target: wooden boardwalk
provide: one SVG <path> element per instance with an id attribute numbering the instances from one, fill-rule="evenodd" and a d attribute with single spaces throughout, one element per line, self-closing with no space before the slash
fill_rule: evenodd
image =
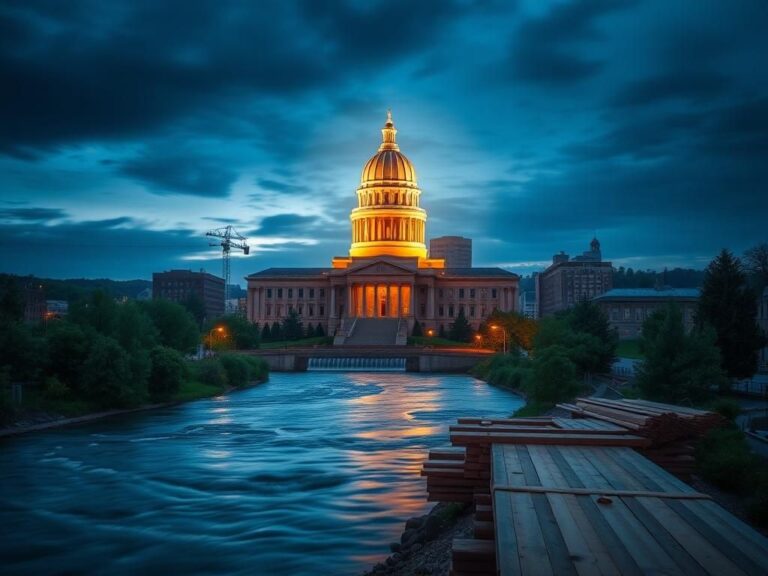
<path id="1" fill-rule="evenodd" d="M 610 447 L 495 444 L 492 449 L 492 490 L 498 575 L 563 574 L 710 574 L 714 576 L 736 574 L 768 574 L 768 540 L 704 496 L 628 447 Z"/>

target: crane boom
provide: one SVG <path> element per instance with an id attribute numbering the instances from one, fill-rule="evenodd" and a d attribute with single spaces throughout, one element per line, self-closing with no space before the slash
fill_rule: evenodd
<path id="1" fill-rule="evenodd" d="M 224 291 L 225 309 L 226 303 L 229 299 L 230 271 L 230 253 L 233 248 L 240 250 L 246 255 L 249 255 L 250 248 L 245 237 L 241 236 L 231 225 L 208 231 L 205 236 L 219 238 L 221 240 L 210 246 L 222 246 L 222 274 L 225 282 Z"/>

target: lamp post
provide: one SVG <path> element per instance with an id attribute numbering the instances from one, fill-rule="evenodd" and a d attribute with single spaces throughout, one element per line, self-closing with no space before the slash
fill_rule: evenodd
<path id="1" fill-rule="evenodd" d="M 428 337 L 430 337 L 430 338 L 434 336 L 434 330 L 432 329 L 428 329 L 427 332 Z"/>
<path id="2" fill-rule="evenodd" d="M 506 329 L 502 326 L 501 326 L 502 331 L 503 335 L 503 354 L 507 354 L 506 337 Z M 497 330 L 501 327 L 496 325 L 492 325 L 489 327 L 493 330 Z"/>
<path id="3" fill-rule="evenodd" d="M 216 332 L 222 335 L 222 337 L 225 337 L 225 330 L 223 326 L 218 326 L 213 328 L 209 331 L 209 349 L 213 352 L 214 332 Z"/>

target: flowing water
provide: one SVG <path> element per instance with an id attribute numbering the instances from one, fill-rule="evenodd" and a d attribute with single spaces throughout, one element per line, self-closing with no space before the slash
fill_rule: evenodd
<path id="1" fill-rule="evenodd" d="M 506 416 L 523 404 L 519 397 L 466 376 L 393 373 L 274 373 L 267 384 L 219 397 L 0 441 L 0 571 L 4 574 L 358 574 L 386 557 L 390 541 L 398 540 L 405 519 L 429 510 L 419 468 L 430 447 L 447 445 L 447 425 L 458 416 Z"/>

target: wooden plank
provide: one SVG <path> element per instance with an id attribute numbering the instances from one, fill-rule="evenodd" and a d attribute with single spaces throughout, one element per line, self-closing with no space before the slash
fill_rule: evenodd
<path id="1" fill-rule="evenodd" d="M 598 469 L 592 464 L 586 456 L 582 447 L 574 447 L 570 446 L 564 447 L 559 450 L 578 477 L 584 488 L 612 489 L 611 485 Z"/>
<path id="2" fill-rule="evenodd" d="M 766 566 L 760 567 L 751 556 L 751 554 L 745 553 L 740 540 L 728 539 L 728 531 L 723 531 L 721 521 L 712 523 L 712 519 L 708 517 L 707 511 L 702 507 L 701 503 L 691 506 L 688 502 L 669 500 L 665 503 L 691 527 L 698 532 L 708 541 L 710 545 L 715 547 L 725 556 L 740 569 L 748 574 L 757 574 L 766 573 Z"/>
<path id="3" fill-rule="evenodd" d="M 647 498 L 641 497 L 636 500 L 652 513 L 654 517 L 665 529 L 685 550 L 688 554 L 692 556 L 700 567 L 700 573 L 705 571 L 713 576 L 717 576 L 725 574 L 741 575 L 745 573 L 740 570 L 725 556 L 696 531 L 691 529 L 689 525 L 662 500 L 654 498 Z"/>
<path id="4" fill-rule="evenodd" d="M 499 425 L 489 426 L 484 426 L 469 424 L 464 425 L 453 425 L 449 426 L 449 433 L 466 432 L 495 433 L 512 433 L 529 434 L 533 431 L 537 434 L 556 434 L 568 436 L 574 434 L 590 434 L 627 435 L 627 429 L 609 429 L 577 428 L 565 429 L 557 427 L 551 427 L 539 426 L 533 429 L 531 427 L 519 426 L 503 426 Z"/>
<path id="5" fill-rule="evenodd" d="M 683 574 L 696 575 L 701 574 L 703 568 L 693 557 L 674 537 L 668 529 L 655 515 L 655 507 L 647 507 L 642 503 L 649 501 L 649 498 L 622 498 L 623 502 L 656 542 L 672 559 Z"/>
<path id="6" fill-rule="evenodd" d="M 463 445 L 481 443 L 529 444 L 608 446 L 645 447 L 651 445 L 649 440 L 639 436 L 624 434 L 577 434 L 515 433 L 471 432 L 456 432 L 451 434 L 451 441 L 455 444 Z"/>
<path id="7" fill-rule="evenodd" d="M 551 426 L 553 418 L 549 417 L 513 418 L 487 418 L 489 419 L 481 418 L 462 417 L 457 419 L 457 424 L 478 424 L 482 423 L 497 424 L 519 425 L 534 426 Z"/>
<path id="8" fill-rule="evenodd" d="M 559 487 L 516 485 L 510 485 L 508 486 L 494 486 L 493 491 L 554 494 L 588 495 L 603 496 L 630 497 L 649 497 L 680 500 L 711 500 L 711 496 L 707 494 L 694 492 L 658 492 L 638 490 L 625 490 L 594 488 Z"/>
<path id="9" fill-rule="evenodd" d="M 547 498 L 575 568 L 579 576 L 595 576 L 603 574 L 609 574 L 618 572 L 614 564 L 610 561 L 610 557 L 603 551 L 598 559 L 598 555 L 602 549 L 588 523 L 579 509 L 573 496 L 573 502 L 574 506 L 572 510 L 566 501 L 569 496 L 557 494 L 548 494 Z M 574 517 L 574 511 L 582 517 L 580 521 Z M 596 553 L 591 547 L 588 538 L 597 549 Z"/>
<path id="10" fill-rule="evenodd" d="M 615 458 L 615 449 L 591 449 L 589 452 L 593 460 L 601 464 L 601 470 L 611 483 L 614 488 L 618 489 L 635 490 L 644 488 L 640 480 L 629 474 L 625 468 L 618 464 Z"/>
<path id="11" fill-rule="evenodd" d="M 608 504 L 596 504 L 600 513 L 606 520 L 642 571 L 646 574 L 678 574 L 679 570 L 673 559 L 666 553 L 627 507 L 621 498 L 616 497 Z M 598 497 L 592 497 L 594 501 Z"/>
<path id="12" fill-rule="evenodd" d="M 518 541 L 514 526 L 512 502 L 512 494 L 500 492 L 494 495 L 494 509 L 496 513 L 496 518 L 503 518 L 503 521 L 495 521 L 497 564 L 500 574 L 504 576 L 518 576 L 522 574 L 522 569 L 518 552 Z"/>
<path id="13" fill-rule="evenodd" d="M 523 493 L 512 493 L 511 498 L 513 514 L 514 528 L 518 541 L 517 549 L 520 561 L 521 570 L 526 576 L 551 575 L 555 574 L 551 565 L 547 549 L 531 495 Z M 496 521 L 497 531 L 501 521 Z M 502 566 L 501 575 L 505 574 Z"/>
<path id="14" fill-rule="evenodd" d="M 744 522 L 734 516 L 714 502 L 709 503 L 704 503 L 703 508 L 709 512 L 721 522 L 729 525 L 733 531 L 734 537 L 751 541 L 754 545 L 758 547 L 767 560 L 768 558 L 768 539 Z"/>

